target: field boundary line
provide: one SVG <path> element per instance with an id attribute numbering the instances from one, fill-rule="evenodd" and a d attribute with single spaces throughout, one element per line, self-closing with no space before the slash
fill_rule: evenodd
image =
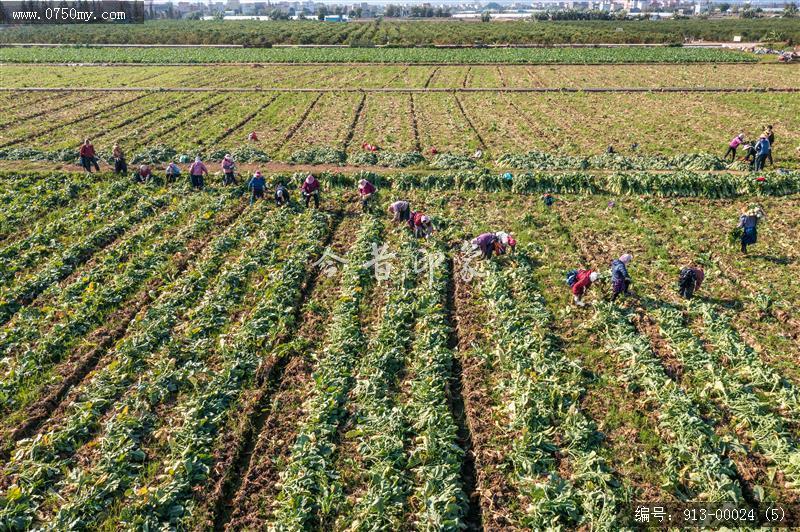
<path id="1" fill-rule="evenodd" d="M 0 92 L 142 92 L 149 94 L 163 92 L 201 92 L 224 93 L 272 92 L 299 93 L 307 92 L 314 93 L 433 93 L 473 92 L 524 93 L 793 93 L 800 92 L 800 87 L 624 87 L 520 87 L 420 88 L 394 88 L 390 87 L 380 88 L 324 88 L 230 87 L 219 88 L 203 87 L 190 88 L 186 87 L 81 87 L 0 87 Z M 135 100 L 118 104 L 125 105 Z M 86 115 L 82 119 L 91 117 Z"/>
<path id="2" fill-rule="evenodd" d="M 467 114 L 457 94 L 454 93 L 453 96 L 456 103 L 463 117 L 473 132 L 476 136 L 483 150 L 487 150 L 487 145 L 484 140 L 482 136 L 476 127 L 471 119 Z"/>
<path id="3" fill-rule="evenodd" d="M 366 93 L 362 92 L 356 109 L 352 120 L 349 126 L 347 134 L 345 139 L 343 145 L 342 151 L 346 152 L 350 145 L 354 137 L 356 128 L 363 112 L 366 100 Z"/>
<path id="4" fill-rule="evenodd" d="M 799 63 L 786 63 L 759 61 L 694 61 L 610 62 L 502 62 L 498 61 L 490 62 L 461 63 L 457 62 L 410 62 L 406 61 L 386 62 L 274 62 L 243 61 L 239 62 L 171 62 L 167 63 L 143 62 L 0 62 L 0 66 L 57 66 L 74 67 L 79 66 L 122 67 L 149 67 L 194 66 L 214 67 L 223 66 L 272 66 L 291 67 L 314 66 L 450 66 L 458 67 L 477 66 L 568 66 L 577 67 L 600 66 L 673 65 L 677 66 L 698 65 L 714 66 L 725 65 L 781 65 L 788 68 Z"/>
<path id="5" fill-rule="evenodd" d="M 436 75 L 440 69 L 440 67 L 438 66 L 432 70 L 430 74 L 427 78 L 425 83 L 424 86 L 425 89 L 429 88 L 430 85 L 433 79 Z"/>
<path id="6" fill-rule="evenodd" d="M 421 147 L 418 124 L 416 113 L 416 107 L 414 99 L 414 93 L 409 94 L 410 104 L 410 112 L 413 134 L 415 149 L 418 152 L 422 152 Z"/>
<path id="7" fill-rule="evenodd" d="M 220 142 L 242 128 L 252 120 L 261 112 L 272 104 L 281 95 L 275 94 L 266 102 L 262 104 L 256 109 L 243 118 L 240 122 L 225 131 L 211 142 L 215 144 Z"/>
<path id="8" fill-rule="evenodd" d="M 279 146 L 275 151 L 279 151 L 285 147 L 295 134 L 303 125 L 314 108 L 323 95 L 323 92 L 315 91 L 319 93 L 309 105 L 294 125 L 292 125 Z"/>

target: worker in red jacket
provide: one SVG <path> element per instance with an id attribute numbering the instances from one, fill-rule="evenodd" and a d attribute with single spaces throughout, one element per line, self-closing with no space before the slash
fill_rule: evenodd
<path id="1" fill-rule="evenodd" d="M 432 222 L 428 216 L 421 212 L 411 212 L 408 222 L 409 228 L 413 231 L 415 238 L 429 238 L 432 234 L 434 229 Z"/>
<path id="2" fill-rule="evenodd" d="M 319 208 L 319 181 L 311 174 L 309 174 L 301 186 L 301 191 L 305 202 L 305 206 L 308 207 L 311 199 L 313 198 L 315 206 L 315 208 Z"/>
<path id="3" fill-rule="evenodd" d="M 582 269 L 577 271 L 574 283 L 571 286 L 571 290 L 573 294 L 573 300 L 576 305 L 582 307 L 586 305 L 583 299 L 584 296 L 593 283 L 600 277 L 596 271 Z"/>
<path id="4" fill-rule="evenodd" d="M 91 173 L 92 164 L 99 173 L 100 170 L 95 151 L 90 139 L 87 138 L 81 146 L 79 150 L 79 153 L 81 165 L 88 173 Z"/>
<path id="5" fill-rule="evenodd" d="M 376 191 L 376 187 L 369 181 L 365 179 L 361 179 L 358 183 L 358 190 L 362 207 L 362 210 L 366 212 L 368 209 L 369 201 L 373 198 Z"/>

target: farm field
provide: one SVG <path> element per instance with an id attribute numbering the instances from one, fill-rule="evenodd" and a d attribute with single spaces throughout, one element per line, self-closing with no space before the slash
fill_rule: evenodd
<path id="1" fill-rule="evenodd" d="M 353 187 L 356 176 L 324 174 L 322 210 L 248 203 L 244 188 L 211 188 L 193 194 L 181 183 L 168 187 L 144 186 L 107 175 L 88 181 L 83 174 L 0 174 L 4 205 L 0 250 L 6 274 L 0 279 L 0 405 L 0 524 L 4 528 L 154 529 L 169 526 L 185 529 L 442 529 L 619 528 L 631 525 L 630 501 L 712 500 L 745 504 L 796 501 L 798 426 L 798 322 L 792 308 L 798 292 L 798 198 L 770 190 L 712 200 L 710 191 L 659 193 L 645 186 L 640 192 L 561 194 L 549 209 L 534 191 L 580 185 L 547 185 L 546 174 L 486 193 L 479 181 L 448 185 L 444 175 L 426 185 L 389 176 L 369 175 L 381 188 L 374 212 L 361 213 Z M 584 265 L 606 272 L 612 258 L 631 252 L 634 296 L 610 305 L 606 280 L 591 289 L 585 310 L 572 306 L 563 272 Z M 460 244 L 483 231 L 513 231 L 519 243 L 517 253 L 487 262 L 466 259 Z M 433 217 L 438 232 L 421 242 L 386 217 L 385 206 L 399 196 Z M 767 214 L 752 252 L 745 257 L 727 241 L 741 206 L 757 201 Z M 698 297 L 688 304 L 675 291 L 678 269 L 693 260 L 705 267 L 706 279 Z M 39 203 L 36 185 L 45 181 L 54 195 L 39 209 L 16 208 Z M 289 183 L 296 200 L 296 177 L 269 175 Z M 379 268 L 369 263 L 385 243 Z"/>
<path id="2" fill-rule="evenodd" d="M 165 66 L 140 65 L 134 66 L 49 66 L 45 72 L 37 65 L 5 65 L 1 88 L 45 87 L 66 88 L 165 88 L 320 89 L 501 89 L 625 89 L 629 88 L 740 89 L 775 89 L 796 87 L 800 81 L 800 68 L 790 65 L 760 63 L 756 64 L 682 65 L 551 65 L 457 65 L 320 65 L 298 64 L 279 65 Z M 221 77 L 228 82 L 219 83 Z"/>
<path id="3" fill-rule="evenodd" d="M 633 502 L 728 502 L 752 509 L 800 501 L 800 322 L 795 308 L 800 289 L 800 68 L 729 50 L 670 47 L 565 49 L 315 48 L 158 48 L 0 47 L 0 432 L 0 530 L 429 530 L 625 530 L 635 528 Z M 722 160 L 729 141 L 737 132 L 755 140 L 768 123 L 775 127 L 774 163 L 756 174 L 742 161 Z M 395 40 L 403 25 L 389 21 L 384 26 L 361 24 L 359 35 L 325 33 L 301 36 L 305 23 L 284 27 L 282 39 Z M 436 230 L 430 239 L 414 239 L 406 224 L 393 224 L 386 207 L 400 198 L 431 217 Z M 515 235 L 515 252 L 480 261 L 466 251 L 476 235 L 503 230 Z M 748 255 L 731 242 L 740 211 L 758 203 L 766 213 Z M 632 295 L 611 301 L 609 267 L 623 253 L 631 253 Z M 564 277 L 576 267 L 600 272 L 582 307 L 575 305 Z M 112 145 L 123 147 L 130 170 L 149 162 L 157 179 L 144 184 L 113 172 Z M 690 263 L 704 267 L 705 281 L 691 302 L 677 295 L 679 271 Z M 305 208 L 298 187 L 310 171 L 322 182 L 322 208 Z M 93 141 L 102 170 L 83 173 L 75 160 L 81 140 Z M 405 38 L 422 40 L 450 27 L 474 36 L 472 25 L 426 22 Z M 210 172 L 202 191 L 189 188 L 187 163 L 201 155 Z M 236 159 L 239 183 L 222 187 L 218 162 L 228 152 Z M 377 201 L 362 211 L 355 184 L 364 177 L 378 186 Z M 246 182 L 257 169 L 266 175 L 267 201 L 252 201 Z M 117 42 L 118 33 L 59 28 L 57 33 Z M 293 202 L 284 208 L 268 200 L 277 182 L 287 183 Z M 161 180 L 166 162 L 177 161 L 183 173 L 173 184 Z M 247 24 L 224 27 L 245 40 L 253 37 Z M 497 39 L 501 25 L 485 24 L 485 39 Z M 130 31 L 148 40 L 157 22 Z M 21 37 L 40 35 L 32 29 L 1 34 Z M 666 41 L 671 35 L 640 34 L 636 38 Z M 669 22 L 659 30 L 693 27 Z"/>
<path id="4" fill-rule="evenodd" d="M 673 156 L 685 153 L 706 153 L 721 158 L 731 137 L 744 130 L 749 138 L 759 133 L 764 124 L 772 124 L 779 136 L 774 151 L 781 164 L 796 164 L 800 142 L 800 93 L 589 93 L 585 92 L 533 94 L 504 92 L 361 93 L 357 92 L 268 92 L 264 93 L 100 92 L 78 90 L 42 98 L 41 93 L 20 91 L 5 94 L 11 101 L 32 97 L 41 102 L 35 109 L 23 105 L 9 108 L 0 133 L 0 159 L 45 159 L 74 162 L 78 144 L 88 135 L 101 154 L 108 154 L 114 142 L 119 142 L 130 156 L 156 145 L 167 146 L 179 153 L 217 158 L 217 153 L 250 147 L 261 150 L 277 161 L 288 161 L 294 151 L 311 148 L 332 148 L 356 156 L 364 142 L 376 144 L 388 152 L 437 151 L 466 155 L 481 146 L 488 165 L 505 153 L 522 154 L 532 150 L 575 156 L 597 155 L 613 144 L 620 154 Z M 245 137 L 254 130 L 259 140 L 250 144 Z M 636 154 L 628 149 L 635 142 L 639 146 Z"/>

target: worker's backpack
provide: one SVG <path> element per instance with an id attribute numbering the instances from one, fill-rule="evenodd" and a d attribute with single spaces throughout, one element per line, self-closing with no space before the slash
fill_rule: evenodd
<path id="1" fill-rule="evenodd" d="M 575 269 L 574 269 L 567 272 L 566 277 L 566 284 L 570 287 L 571 287 L 577 282 L 579 270 Z"/>

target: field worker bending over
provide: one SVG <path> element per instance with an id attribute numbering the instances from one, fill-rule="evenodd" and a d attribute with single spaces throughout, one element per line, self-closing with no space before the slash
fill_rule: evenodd
<path id="1" fill-rule="evenodd" d="M 251 194 L 250 205 L 254 203 L 256 199 L 260 198 L 263 199 L 266 185 L 265 179 L 260 171 L 256 171 L 251 179 L 248 184 L 248 188 L 251 190 Z"/>
<path id="2" fill-rule="evenodd" d="M 759 220 L 765 216 L 763 209 L 757 205 L 750 205 L 748 208 L 744 208 L 739 218 L 739 222 L 736 228 L 741 228 L 743 231 L 741 235 L 741 253 L 747 254 L 747 245 L 754 245 L 757 241 L 757 227 Z"/>
<path id="3" fill-rule="evenodd" d="M 495 246 L 498 242 L 498 236 L 494 233 L 483 233 L 471 241 L 474 250 L 480 250 L 482 258 L 486 260 L 490 259 L 495 249 Z"/>
<path id="4" fill-rule="evenodd" d="M 221 163 L 221 167 L 223 174 L 223 185 L 227 186 L 230 185 L 236 184 L 235 173 L 235 163 L 232 158 L 231 154 L 226 154 L 223 159 Z"/>
<path id="5" fill-rule="evenodd" d="M 428 238 L 432 235 L 434 228 L 429 217 L 420 212 L 412 212 L 408 221 L 409 228 L 413 231 L 413 233 L 416 238 Z"/>
<path id="6" fill-rule="evenodd" d="M 615 301 L 619 294 L 630 295 L 629 288 L 632 281 L 628 273 L 627 267 L 632 259 L 632 254 L 625 254 L 612 262 L 611 268 L 612 282 L 612 295 L 611 300 Z"/>
<path id="7" fill-rule="evenodd" d="M 194 189 L 200 190 L 204 188 L 204 176 L 208 174 L 208 171 L 206 167 L 202 162 L 201 158 L 197 156 L 189 169 L 191 184 Z"/>
<path id="8" fill-rule="evenodd" d="M 389 205 L 388 212 L 393 215 L 392 222 L 400 222 L 409 220 L 410 212 L 410 205 L 408 201 L 402 200 L 398 200 Z"/>
<path id="9" fill-rule="evenodd" d="M 138 169 L 134 177 L 135 181 L 139 183 L 145 183 L 149 182 L 152 176 L 152 172 L 150 167 L 146 164 L 141 164 Z"/>
<path id="10" fill-rule="evenodd" d="M 704 279 L 704 272 L 702 268 L 694 266 L 681 268 L 679 278 L 679 295 L 686 299 L 692 299 L 694 292 L 700 289 L 701 286 Z"/>
<path id="11" fill-rule="evenodd" d="M 309 174 L 301 187 L 302 194 L 305 201 L 305 206 L 308 207 L 311 199 L 313 198 L 315 206 L 315 208 L 319 208 L 319 193 L 320 186 L 318 180 L 311 174 Z"/>
<path id="12" fill-rule="evenodd" d="M 363 211 L 367 211 L 369 202 L 373 197 L 377 190 L 375 186 L 372 183 L 365 179 L 361 179 L 358 183 L 358 190 L 360 197 L 362 208 Z"/>
<path id="13" fill-rule="evenodd" d="M 740 133 L 740 134 L 734 137 L 730 142 L 727 150 L 723 159 L 727 160 L 728 156 L 731 155 L 731 161 L 735 161 L 737 149 L 744 141 L 745 136 L 744 133 Z"/>
<path id="14" fill-rule="evenodd" d="M 258 140 L 259 140 L 256 132 L 254 131 L 252 131 L 248 136 L 248 141 L 254 142 L 258 142 Z"/>
<path id="15" fill-rule="evenodd" d="M 279 183 L 276 188 L 275 193 L 275 198 L 276 206 L 281 206 L 289 204 L 290 198 L 289 192 L 283 183 Z"/>
<path id="16" fill-rule="evenodd" d="M 172 183 L 176 181 L 178 176 L 182 173 L 179 167 L 174 161 L 171 161 L 165 170 L 166 181 L 169 183 Z"/>
<path id="17" fill-rule="evenodd" d="M 576 305 L 582 307 L 586 305 L 583 299 L 584 296 L 594 282 L 596 282 L 599 277 L 598 273 L 594 271 L 586 269 L 571 270 L 567 275 L 567 284 L 569 285 L 573 295 L 573 300 Z"/>
<path id="18" fill-rule="evenodd" d="M 495 251 L 497 255 L 503 255 L 510 249 L 513 254 L 516 245 L 516 241 L 513 236 L 508 233 L 501 231 L 495 233 L 498 239 L 495 245 Z"/>

